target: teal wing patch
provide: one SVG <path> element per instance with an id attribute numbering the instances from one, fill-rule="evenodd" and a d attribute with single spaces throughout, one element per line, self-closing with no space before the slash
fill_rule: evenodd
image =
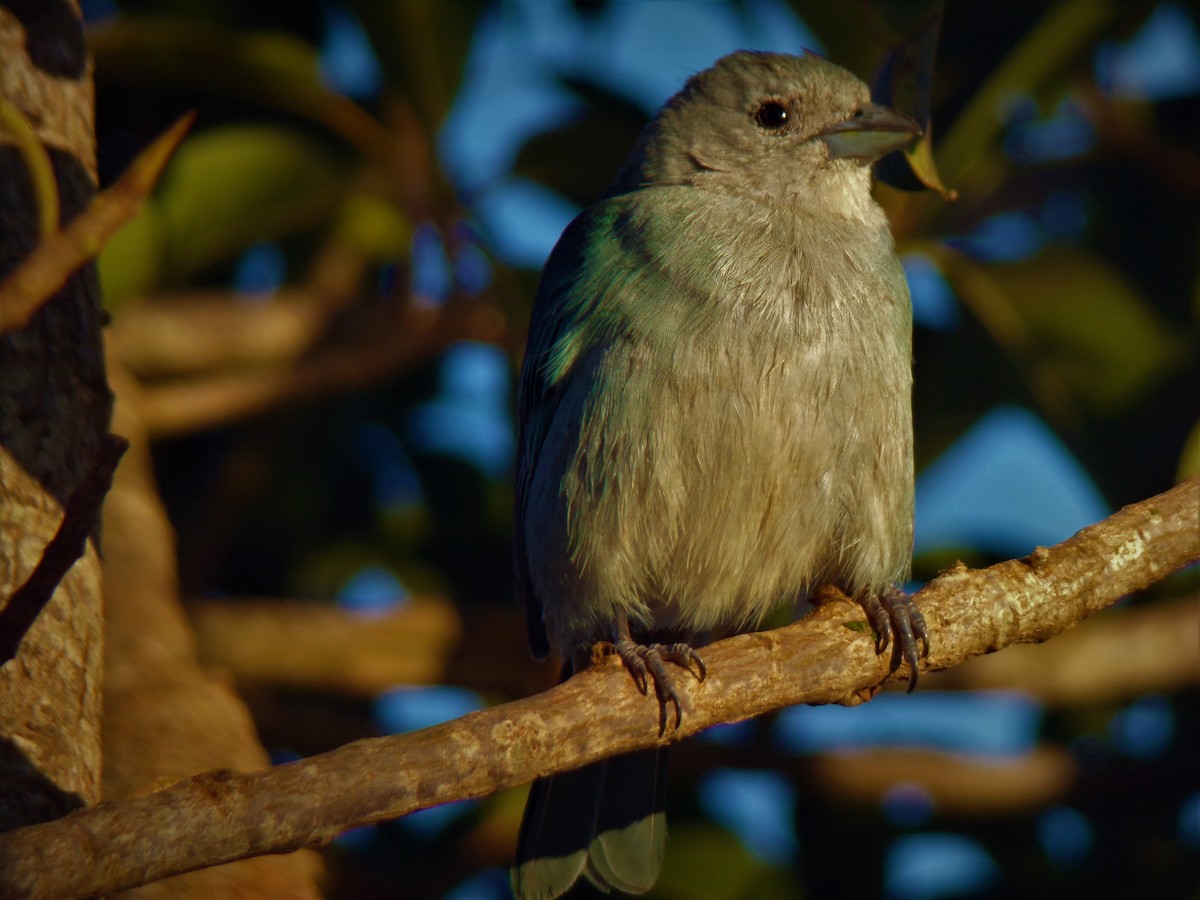
<path id="1" fill-rule="evenodd" d="M 514 571 L 516 591 L 524 609 L 530 647 L 536 658 L 544 658 L 551 650 L 543 619 L 542 599 L 536 596 L 530 574 L 530 558 L 526 535 L 528 529 L 536 530 L 539 523 L 529 521 L 530 489 L 542 458 L 544 441 L 561 403 L 568 382 L 580 358 L 602 338 L 602 318 L 596 313 L 614 267 L 619 270 L 622 251 L 614 230 L 619 204 L 611 201 L 589 208 L 570 224 L 558 242 L 544 268 L 532 312 L 529 335 L 518 390 L 518 413 L 519 431 L 516 479 L 516 522 L 514 538 Z"/>

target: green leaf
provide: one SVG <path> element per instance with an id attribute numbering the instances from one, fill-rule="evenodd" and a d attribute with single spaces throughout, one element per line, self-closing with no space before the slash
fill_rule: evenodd
<path id="1" fill-rule="evenodd" d="M 960 256 L 944 269 L 950 283 L 1005 347 L 1031 368 L 1036 385 L 1057 382 L 1093 411 L 1107 413 L 1126 408 L 1141 399 L 1160 377 L 1181 362 L 1184 343 L 1170 333 L 1162 320 L 1141 294 L 1117 269 L 1098 257 L 1079 250 L 1057 248 L 1043 252 L 1032 259 L 1015 263 L 973 263 Z"/>
<path id="2" fill-rule="evenodd" d="M 146 200 L 138 214 L 110 237 L 97 258 L 105 308 L 114 313 L 128 302 L 148 292 L 159 283 L 166 247 L 165 224 L 157 202 L 151 197 Z"/>
<path id="3" fill-rule="evenodd" d="M 924 133 L 918 141 L 901 151 L 913 173 L 923 186 L 938 193 L 944 201 L 953 201 L 957 199 L 957 191 L 946 186 L 942 181 L 937 168 L 932 147 L 932 132 L 927 125 Z"/>
<path id="4" fill-rule="evenodd" d="M 184 143 L 167 172 L 158 198 L 170 239 L 168 263 L 175 278 L 240 252 L 250 243 L 313 227 L 327 220 L 341 198 L 346 176 L 346 167 L 312 140 L 288 128 L 267 126 L 230 126 L 198 134 Z"/>
<path id="5" fill-rule="evenodd" d="M 336 230 L 339 237 L 371 258 L 392 260 L 405 257 L 412 237 L 412 226 L 406 215 L 398 206 L 372 194 L 357 192 L 348 196 L 338 212 Z"/>

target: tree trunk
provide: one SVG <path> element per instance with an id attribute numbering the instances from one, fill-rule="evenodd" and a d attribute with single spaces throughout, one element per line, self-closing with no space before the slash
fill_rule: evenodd
<path id="1" fill-rule="evenodd" d="M 95 266 L 90 264 L 74 274 L 61 291 L 44 305 L 24 329 L 0 336 L 0 633 L 13 625 L 5 616 L 12 593 L 26 581 L 61 522 L 67 500 L 89 473 L 109 426 L 112 400 L 106 381 L 101 342 L 102 314 Z M 102 646 L 100 575 L 93 539 L 23 638 L 16 658 L 0 667 L 0 830 L 46 820 L 100 799 L 100 686 Z M 22 149 L 16 122 L 26 121 L 52 163 L 60 223 L 67 222 L 81 211 L 96 190 L 92 79 L 78 9 L 62 0 L 0 0 L 0 101 L 6 106 L 0 120 L 0 281 L 38 244 L 40 215 L 54 212 L 37 189 L 28 141 Z"/>

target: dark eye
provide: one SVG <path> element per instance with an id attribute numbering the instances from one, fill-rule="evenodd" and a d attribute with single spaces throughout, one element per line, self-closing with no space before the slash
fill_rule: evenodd
<path id="1" fill-rule="evenodd" d="M 772 100 L 762 103 L 754 113 L 755 121 L 763 128 L 769 130 L 779 130 L 787 125 L 789 118 L 788 110 L 781 102 Z"/>

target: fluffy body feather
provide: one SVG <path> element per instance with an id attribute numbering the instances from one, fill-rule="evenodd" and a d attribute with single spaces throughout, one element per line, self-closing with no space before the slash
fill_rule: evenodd
<path id="1" fill-rule="evenodd" d="M 771 611 L 831 581 L 855 596 L 875 595 L 907 576 L 912 538 L 911 317 L 908 291 L 884 214 L 870 197 L 869 159 L 902 143 L 894 129 L 854 158 L 860 129 L 843 125 L 870 105 L 866 87 L 855 76 L 820 58 L 738 53 L 692 79 L 650 124 L 608 193 L 570 224 L 547 262 L 536 298 L 520 389 L 516 571 L 535 655 L 558 649 L 577 670 L 595 641 L 615 640 L 617 622 L 628 621 L 635 638 L 696 641 L 754 627 Z M 586 853 L 549 882 L 528 878 L 518 896 L 552 896 L 587 866 Z M 644 891 L 637 878 L 599 879 L 597 883 Z M 784 127 L 761 111 L 765 103 L 784 107 Z M 522 851 L 533 851 L 528 812 Z M 545 822 L 544 795 L 530 810 Z M 577 798 L 578 809 L 595 810 L 595 801 Z"/>

